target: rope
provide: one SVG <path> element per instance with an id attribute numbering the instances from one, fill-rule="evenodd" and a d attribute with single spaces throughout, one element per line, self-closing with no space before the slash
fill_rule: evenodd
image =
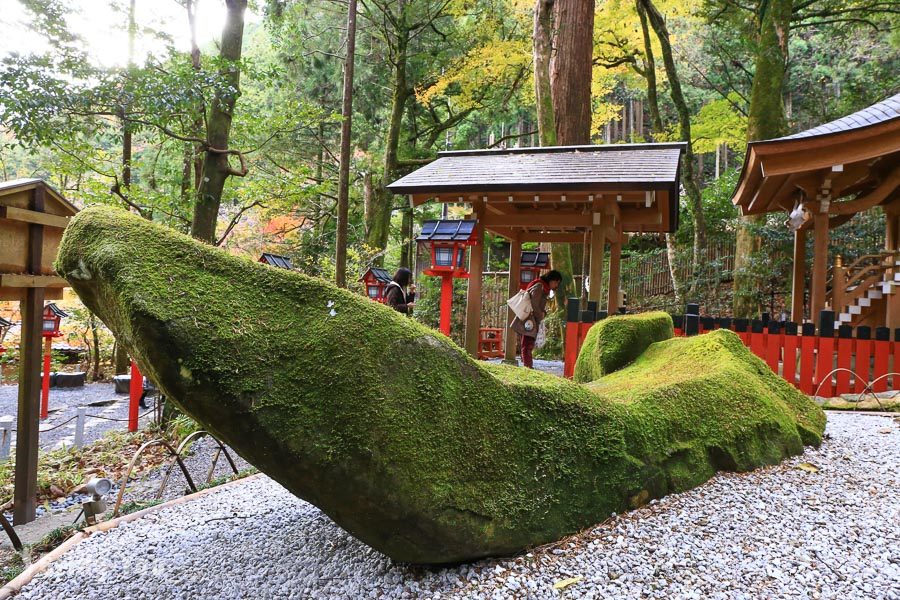
<path id="1" fill-rule="evenodd" d="M 52 427 L 44 429 L 40 429 L 38 433 L 45 433 L 56 429 L 63 426 L 72 421 L 77 419 L 77 415 L 67 420 L 57 424 Z"/>

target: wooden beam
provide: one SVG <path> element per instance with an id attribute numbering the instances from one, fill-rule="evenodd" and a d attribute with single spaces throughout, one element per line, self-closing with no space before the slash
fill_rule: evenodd
<path id="1" fill-rule="evenodd" d="M 17 418 L 16 462 L 15 466 L 13 519 L 17 525 L 33 521 L 36 515 L 37 476 L 38 464 L 41 379 L 41 343 L 44 291 L 43 287 L 29 287 L 26 292 L 24 302 L 20 303 L 22 318 Z M 30 223 L 28 227 L 27 270 L 32 274 L 39 274 L 42 269 L 44 225 Z M 45 207 L 45 186 L 37 186 L 32 193 L 30 207 L 33 211 L 42 212 Z"/>
<path id="2" fill-rule="evenodd" d="M 828 213 L 816 212 L 814 216 L 814 242 L 813 269 L 811 285 L 811 303 L 810 316 L 812 321 L 818 325 L 819 313 L 825 307 L 826 299 L 826 285 L 828 262 L 829 234 L 828 221 Z"/>
<path id="3" fill-rule="evenodd" d="M 745 214 L 755 214 L 767 212 L 772 202 L 787 180 L 789 176 L 775 176 L 765 178 L 760 186 L 758 186 L 749 203 Z"/>
<path id="4" fill-rule="evenodd" d="M 838 139 L 845 136 L 835 135 L 825 139 L 811 139 L 796 143 L 784 143 L 791 150 L 772 153 L 761 157 L 762 174 L 766 177 L 823 169 L 829 169 L 834 165 L 840 165 L 864 161 L 895 152 L 900 148 L 900 122 L 893 124 L 887 123 L 881 127 L 881 132 L 871 132 L 857 131 L 852 141 Z"/>
<path id="5" fill-rule="evenodd" d="M 546 232 L 546 233 L 529 232 L 521 234 L 520 238 L 522 242 L 539 242 L 562 243 L 582 243 L 583 239 L 583 234 L 575 232 L 557 233 Z"/>
<path id="6" fill-rule="evenodd" d="M 477 359 L 479 334 L 481 319 L 482 296 L 484 261 L 484 223 L 485 207 L 483 201 L 475 201 L 473 206 L 474 210 L 472 217 L 478 221 L 474 231 L 475 244 L 470 247 L 470 260 L 466 312 L 465 337 L 465 348 L 473 358 Z"/>
<path id="7" fill-rule="evenodd" d="M 65 229 L 69 222 L 69 217 L 56 215 L 9 206 L 0 206 L 0 219 L 5 219 L 33 224 L 37 224 L 60 229 Z"/>
<path id="8" fill-rule="evenodd" d="M 591 215 L 572 212 L 555 212 L 547 211 L 545 215 L 542 211 L 524 211 L 520 214 L 494 215 L 485 215 L 481 220 L 485 228 L 506 227 L 530 227 L 534 228 L 549 227 L 591 227 Z"/>
<path id="9" fill-rule="evenodd" d="M 794 232 L 793 270 L 792 287 L 792 299 L 791 320 L 796 323 L 803 323 L 806 261 L 805 249 L 806 233 L 803 229 Z"/>
<path id="10" fill-rule="evenodd" d="M 44 288 L 53 287 L 58 288 L 67 287 L 68 284 L 66 280 L 57 276 L 18 274 L 0 274 L 0 287 L 7 288 Z"/>
<path id="11" fill-rule="evenodd" d="M 620 285 L 621 240 L 617 235 L 617 239 L 610 244 L 610 259 L 608 289 L 608 296 L 607 309 L 609 315 L 613 315 L 618 311 L 619 305 L 618 300 Z"/>
<path id="12" fill-rule="evenodd" d="M 829 208 L 829 213 L 833 215 L 844 215 L 855 214 L 867 210 L 876 206 L 885 200 L 900 187 L 900 167 L 897 167 L 877 186 L 875 190 L 864 196 L 851 201 L 837 202 L 831 202 Z"/>
<path id="13" fill-rule="evenodd" d="M 663 218 L 659 210 L 654 206 L 649 209 L 625 209 L 621 210 L 621 218 L 624 229 L 629 231 L 629 228 L 641 226 L 657 226 L 662 224 Z"/>
<path id="14" fill-rule="evenodd" d="M 508 297 L 510 298 L 518 292 L 521 272 L 521 241 L 515 238 L 510 244 L 509 276 L 508 283 Z M 515 365 L 517 364 L 516 358 L 517 336 L 516 332 L 507 327 L 505 330 L 504 362 Z M 507 309 L 507 324 L 511 323 L 515 317 L 511 309 Z"/>
<path id="15" fill-rule="evenodd" d="M 602 296 L 603 272 L 604 262 L 606 229 L 604 216 L 601 212 L 593 213 L 593 225 L 591 229 L 590 272 L 590 287 L 588 295 L 588 300 L 597 302 L 599 307 Z"/>

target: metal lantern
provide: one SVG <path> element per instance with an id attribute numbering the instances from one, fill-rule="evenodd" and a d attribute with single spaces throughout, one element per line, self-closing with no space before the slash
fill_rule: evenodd
<path id="1" fill-rule="evenodd" d="M 520 265 L 520 289 L 526 289 L 540 276 L 541 271 L 549 267 L 550 259 L 550 253 L 537 251 L 522 251 Z"/>
<path id="2" fill-rule="evenodd" d="M 60 319 L 69 315 L 63 311 L 54 303 L 50 303 L 45 306 L 43 313 L 43 317 L 42 336 L 48 338 L 60 336 Z"/>
<path id="3" fill-rule="evenodd" d="M 373 300 L 382 303 L 385 301 L 384 294 L 387 284 L 391 282 L 392 278 L 389 272 L 385 269 L 374 267 L 370 267 L 362 276 L 358 281 L 364 283 L 366 288 L 366 295 Z"/>
<path id="4" fill-rule="evenodd" d="M 421 233 L 417 239 L 419 243 L 427 244 L 430 250 L 431 260 L 431 266 L 423 271 L 426 275 L 468 278 L 469 274 L 466 267 L 466 248 L 475 243 L 474 231 L 477 221 L 471 220 L 434 220 L 425 222 Z"/>
<path id="5" fill-rule="evenodd" d="M 477 220 L 431 220 L 425 222 L 417 242 L 425 244 L 430 248 L 431 266 L 424 270 L 424 274 L 442 277 L 440 312 L 440 331 L 446 335 L 450 335 L 450 318 L 453 290 L 453 277 L 468 278 L 469 274 L 466 265 L 466 247 L 476 244 L 475 229 Z"/>

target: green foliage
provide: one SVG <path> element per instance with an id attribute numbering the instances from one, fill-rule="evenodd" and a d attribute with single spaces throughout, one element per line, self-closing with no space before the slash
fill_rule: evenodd
<path id="1" fill-rule="evenodd" d="M 628 365 L 644 352 L 651 344 L 671 338 L 674 334 L 672 318 L 665 312 L 650 312 L 633 315 L 617 315 L 608 317 L 596 323 L 590 328 L 582 346 L 575 367 L 574 380 L 581 383 L 587 383 L 614 372 Z"/>

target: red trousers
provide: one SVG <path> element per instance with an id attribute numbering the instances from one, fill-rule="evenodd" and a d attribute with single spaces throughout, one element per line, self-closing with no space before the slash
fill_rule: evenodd
<path id="1" fill-rule="evenodd" d="M 535 346 L 536 337 L 523 335 L 521 345 L 521 354 L 524 366 L 533 369 L 533 350 Z"/>

